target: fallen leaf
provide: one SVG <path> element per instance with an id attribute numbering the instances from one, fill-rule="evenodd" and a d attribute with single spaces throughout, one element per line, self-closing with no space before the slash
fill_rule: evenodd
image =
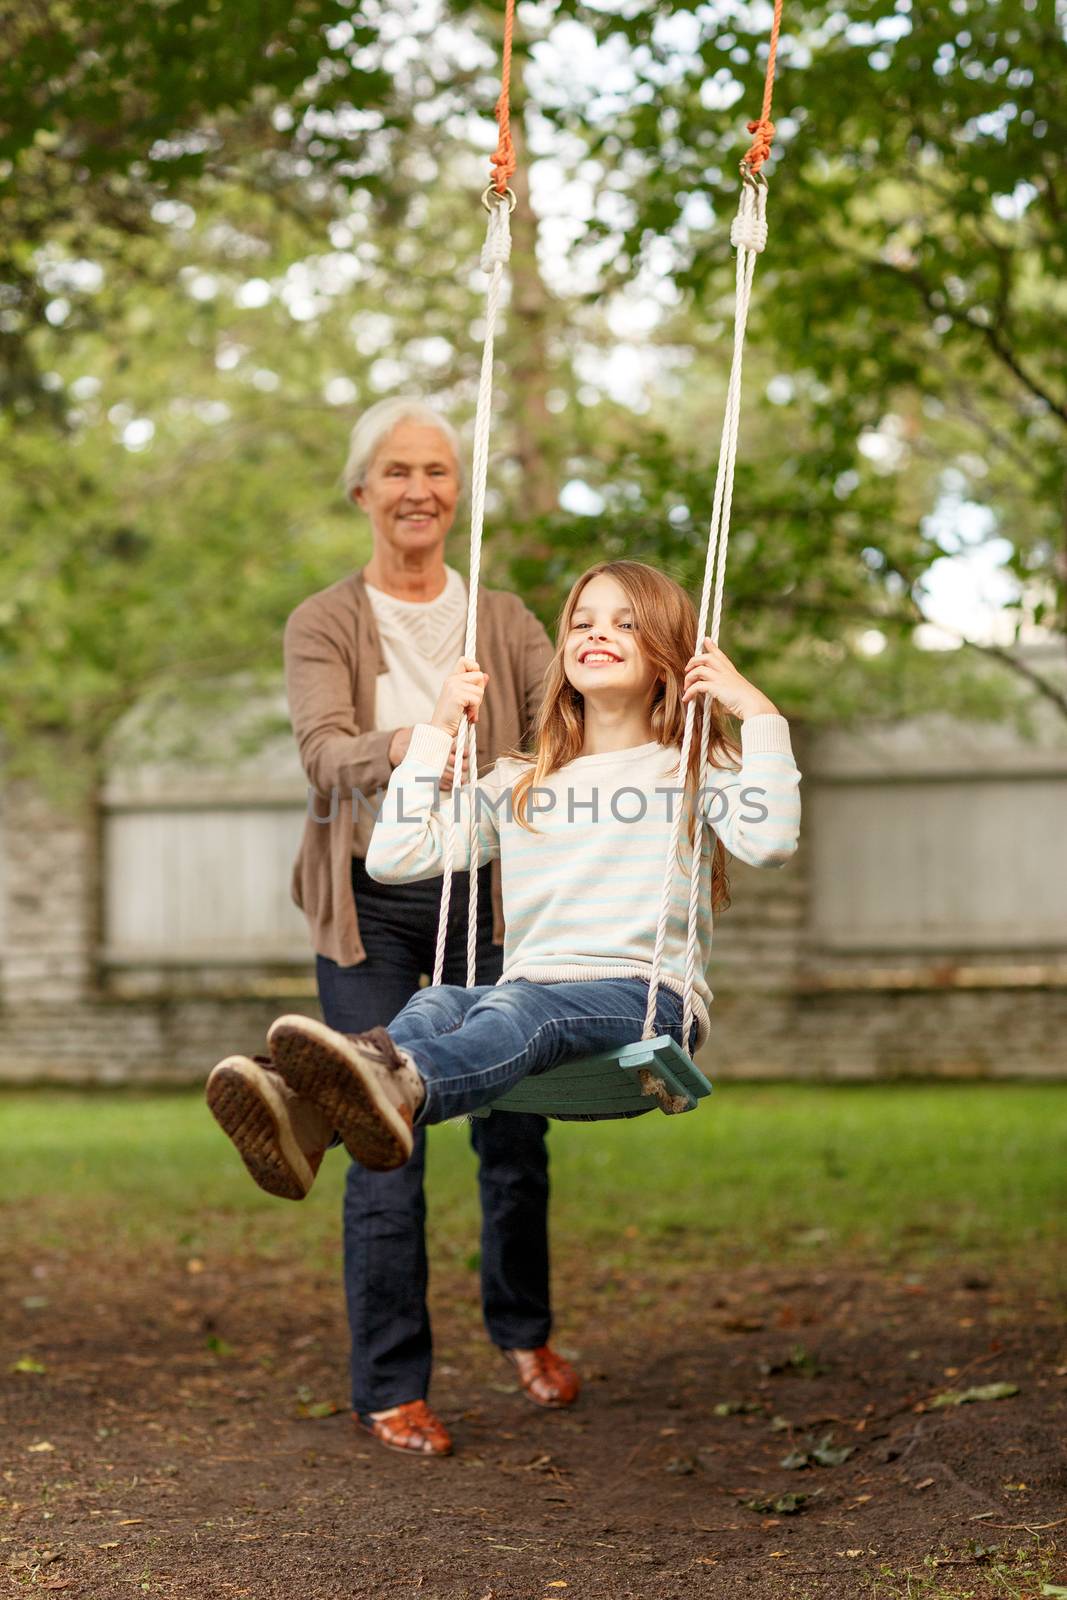
<path id="1" fill-rule="evenodd" d="M 673 1458 L 667 1462 L 664 1470 L 668 1473 L 675 1475 L 689 1475 L 695 1472 L 698 1464 L 694 1458 L 686 1456 Z"/>
<path id="2" fill-rule="evenodd" d="M 954 1407 L 969 1403 L 994 1401 L 1015 1396 L 1020 1392 L 1018 1385 L 1002 1382 L 969 1388 L 962 1391 L 946 1391 L 933 1398 L 930 1402 L 931 1408 Z"/>
<path id="3" fill-rule="evenodd" d="M 828 1434 L 820 1442 L 812 1452 L 813 1459 L 817 1464 L 828 1467 L 842 1465 L 854 1452 L 854 1447 L 844 1446 L 833 1446 L 832 1441 L 832 1435 Z"/>
<path id="4" fill-rule="evenodd" d="M 790 1492 L 779 1496 L 744 1501 L 745 1506 L 760 1514 L 774 1512 L 780 1515 L 795 1515 L 812 1496 L 801 1493 Z"/>
<path id="5" fill-rule="evenodd" d="M 914 1486 L 916 1490 L 924 1490 L 935 1484 L 935 1479 L 931 1477 L 928 1477 L 916 1483 Z"/>
<path id="6" fill-rule="evenodd" d="M 846 1446 L 833 1446 L 831 1432 L 818 1441 L 811 1435 L 779 1462 L 782 1470 L 797 1470 L 816 1465 L 828 1467 L 839 1466 L 854 1453 L 854 1447 Z"/>
<path id="7" fill-rule="evenodd" d="M 104 1550 L 120 1548 L 120 1541 L 108 1541 L 98 1545 L 98 1548 Z"/>
<path id="8" fill-rule="evenodd" d="M 10 1370 L 12 1373 L 41 1374 L 46 1372 L 45 1365 L 30 1355 L 21 1357 L 11 1364 Z"/>
<path id="9" fill-rule="evenodd" d="M 713 1407 L 713 1415 L 723 1417 L 739 1414 L 748 1414 L 758 1412 L 761 1408 L 759 1403 L 735 1400 L 720 1402 Z"/>
<path id="10" fill-rule="evenodd" d="M 546 1587 L 551 1588 L 567 1588 L 569 1585 L 567 1580 L 551 1580 L 546 1583 Z"/>
<path id="11" fill-rule="evenodd" d="M 338 1414 L 343 1408 L 334 1401 L 320 1401 L 303 1404 L 298 1408 L 300 1415 L 312 1419 L 322 1419 Z"/>
<path id="12" fill-rule="evenodd" d="M 54 1451 L 56 1447 L 51 1442 L 45 1441 L 41 1441 L 27 1447 L 29 1453 L 41 1453 Z"/>

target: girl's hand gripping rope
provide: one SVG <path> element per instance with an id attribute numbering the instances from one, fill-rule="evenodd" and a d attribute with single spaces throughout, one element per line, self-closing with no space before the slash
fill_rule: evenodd
<path id="1" fill-rule="evenodd" d="M 483 672 L 473 658 L 461 657 L 454 671 L 445 681 L 431 720 L 433 725 L 455 736 L 464 715 L 472 722 L 477 722 L 489 675 Z"/>
<path id="2" fill-rule="evenodd" d="M 748 717 L 761 714 L 778 714 L 778 708 L 739 672 L 721 649 L 709 638 L 705 638 L 703 651 L 690 659 L 685 672 L 683 702 L 688 702 L 699 696 L 710 694 L 724 710 L 743 721 Z"/>

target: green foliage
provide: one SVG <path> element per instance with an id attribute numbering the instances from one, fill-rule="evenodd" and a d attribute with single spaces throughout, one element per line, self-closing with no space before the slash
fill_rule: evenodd
<path id="1" fill-rule="evenodd" d="M 1067 399 L 1062 362 L 1067 216 L 1061 192 L 1067 129 L 1056 107 L 1067 51 L 1051 7 L 1034 0 L 955 0 L 951 6 L 918 5 L 906 0 L 792 6 L 785 21 L 775 104 L 778 138 L 770 172 L 771 245 L 760 264 L 752 330 L 753 344 L 772 353 L 785 392 L 771 471 L 782 472 L 801 441 L 807 458 L 796 482 L 788 535 L 801 550 L 810 543 L 808 484 L 833 486 L 845 505 L 823 500 L 824 538 L 853 515 L 865 528 L 885 606 L 906 622 L 935 552 L 922 520 L 945 491 L 988 507 L 1012 548 L 1009 567 L 1029 590 L 1023 611 L 1067 632 L 1065 533 Z M 626 155 L 632 216 L 620 240 L 615 269 L 624 276 L 670 240 L 676 281 L 717 317 L 730 271 L 726 224 L 735 204 L 743 113 L 759 109 L 769 17 L 765 8 L 691 14 L 684 4 L 645 12 L 628 20 L 577 3 L 572 9 L 604 43 L 619 36 L 642 51 L 632 62 L 639 81 L 619 116 L 588 130 L 607 173 Z M 852 564 L 845 608 L 862 604 L 872 576 Z M 691 15 L 691 41 L 680 51 L 672 24 Z M 882 446 L 873 463 L 859 448 Z"/>
<path id="2" fill-rule="evenodd" d="M 448 25 L 374 3 L 355 13 L 332 0 L 154 6 L 54 0 L 29 8 L 0 3 L 14 50 L 0 97 L 0 509 L 6 532 L 0 559 L 0 737 L 24 764 L 48 746 L 96 763 L 115 725 L 145 690 L 191 696 L 228 674 L 249 682 L 277 668 L 280 626 L 293 603 L 362 559 L 366 531 L 332 495 L 348 422 L 362 403 L 403 386 L 431 391 L 462 417 L 471 410 L 478 352 L 481 157 L 472 155 L 470 117 L 492 105 L 500 12 L 451 0 Z M 987 655 L 916 650 L 925 575 L 952 543 L 934 509 L 967 499 L 986 508 L 1026 594 L 1018 619 L 1064 628 L 1065 397 L 1059 357 L 1067 231 L 1060 187 L 1066 132 L 1052 105 L 1064 49 L 1053 19 L 1037 0 L 812 4 L 790 11 L 781 55 L 769 249 L 760 262 L 750 340 L 723 644 L 790 713 L 817 721 L 938 709 L 1003 716 L 1017 699 L 1013 676 L 990 677 Z M 748 7 L 730 18 L 675 0 L 630 16 L 563 0 L 550 25 L 574 17 L 606 48 L 624 43 L 631 87 L 584 103 L 557 84 L 534 122 L 540 139 L 618 201 L 594 205 L 577 263 L 600 262 L 581 295 L 554 297 L 539 276 L 531 238 L 517 243 L 515 304 L 501 332 L 499 414 L 489 511 L 489 579 L 514 582 L 550 622 L 566 583 L 591 560 L 619 552 L 657 563 L 699 588 L 730 336 L 732 268 L 728 236 L 744 117 L 757 109 L 768 13 Z M 657 369 L 643 414 L 582 377 L 616 342 L 610 311 L 643 263 L 665 310 L 645 343 Z M 538 512 L 569 479 L 601 496 L 596 516 Z M 552 414 L 538 414 L 530 374 L 552 388 Z"/>

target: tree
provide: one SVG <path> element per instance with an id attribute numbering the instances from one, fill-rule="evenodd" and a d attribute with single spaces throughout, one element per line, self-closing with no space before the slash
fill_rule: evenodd
<path id="1" fill-rule="evenodd" d="M 107 251 L 137 253 L 139 243 L 156 232 L 152 212 L 167 196 L 182 195 L 205 174 L 227 175 L 254 190 L 267 182 L 276 187 L 280 168 L 298 169 L 306 136 L 288 134 L 310 107 L 327 120 L 340 105 L 362 107 L 361 117 L 349 119 L 344 138 L 319 136 L 317 155 L 358 168 L 361 140 L 387 120 L 393 85 L 379 64 L 361 65 L 360 51 L 376 34 L 339 0 L 176 0 L 164 7 L 123 0 L 43 0 L 31 6 L 2 0 L 0 14 L 5 60 L 0 96 L 0 288 L 4 304 L 0 337 L 0 406 L 22 417 L 43 406 L 58 421 L 62 411 L 42 381 L 32 336 L 56 311 L 58 289 L 73 290 L 66 316 L 78 316 L 79 262 L 98 264 Z M 41 251 L 56 253 L 51 290 L 38 270 Z"/>
<path id="2" fill-rule="evenodd" d="M 948 484 L 989 511 L 989 533 L 1011 540 L 1010 568 L 1021 584 L 1017 637 L 1035 626 L 1067 636 L 1067 407 L 1062 355 L 1067 215 L 1061 190 L 1067 131 L 1056 102 L 1067 53 L 1051 7 L 1036 0 L 956 0 L 948 7 L 898 0 L 790 6 L 776 97 L 777 155 L 770 168 L 772 245 L 761 265 L 752 339 L 773 354 L 779 409 L 770 464 L 796 513 L 772 493 L 790 527 L 784 542 L 802 556 L 791 584 L 770 564 L 777 605 L 819 625 L 819 619 L 911 633 L 920 620 L 923 574 L 943 551 L 927 519 Z M 573 105 L 568 116 L 608 172 L 626 171 L 631 220 L 617 235 L 616 281 L 671 241 L 674 280 L 716 319 L 729 273 L 726 223 L 733 209 L 744 106 L 758 112 L 769 13 L 760 7 L 724 15 L 671 5 L 625 17 L 575 3 L 566 7 L 603 44 L 623 37 L 632 53 L 633 88 L 609 122 Z M 741 494 L 755 521 L 759 567 L 766 570 L 768 530 L 748 493 Z M 1067 716 L 1067 698 L 1055 681 L 1039 676 L 1035 686 Z M 1014 652 L 987 648 L 986 654 L 1026 674 Z M 814 510 L 822 523 L 820 538 L 810 537 Z M 750 416 L 747 438 L 767 427 Z M 840 503 L 817 489 L 833 484 Z"/>

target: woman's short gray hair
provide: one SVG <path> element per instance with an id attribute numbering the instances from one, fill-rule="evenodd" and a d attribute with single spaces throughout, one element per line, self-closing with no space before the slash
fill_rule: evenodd
<path id="1" fill-rule="evenodd" d="M 346 498 L 351 499 L 354 490 L 365 482 L 367 472 L 380 446 L 399 423 L 409 421 L 436 428 L 446 440 L 455 458 L 458 475 L 462 484 L 462 469 L 458 434 L 451 423 L 428 403 L 416 397 L 399 396 L 378 402 L 362 414 L 350 433 L 348 453 L 342 476 L 342 481 Z"/>

